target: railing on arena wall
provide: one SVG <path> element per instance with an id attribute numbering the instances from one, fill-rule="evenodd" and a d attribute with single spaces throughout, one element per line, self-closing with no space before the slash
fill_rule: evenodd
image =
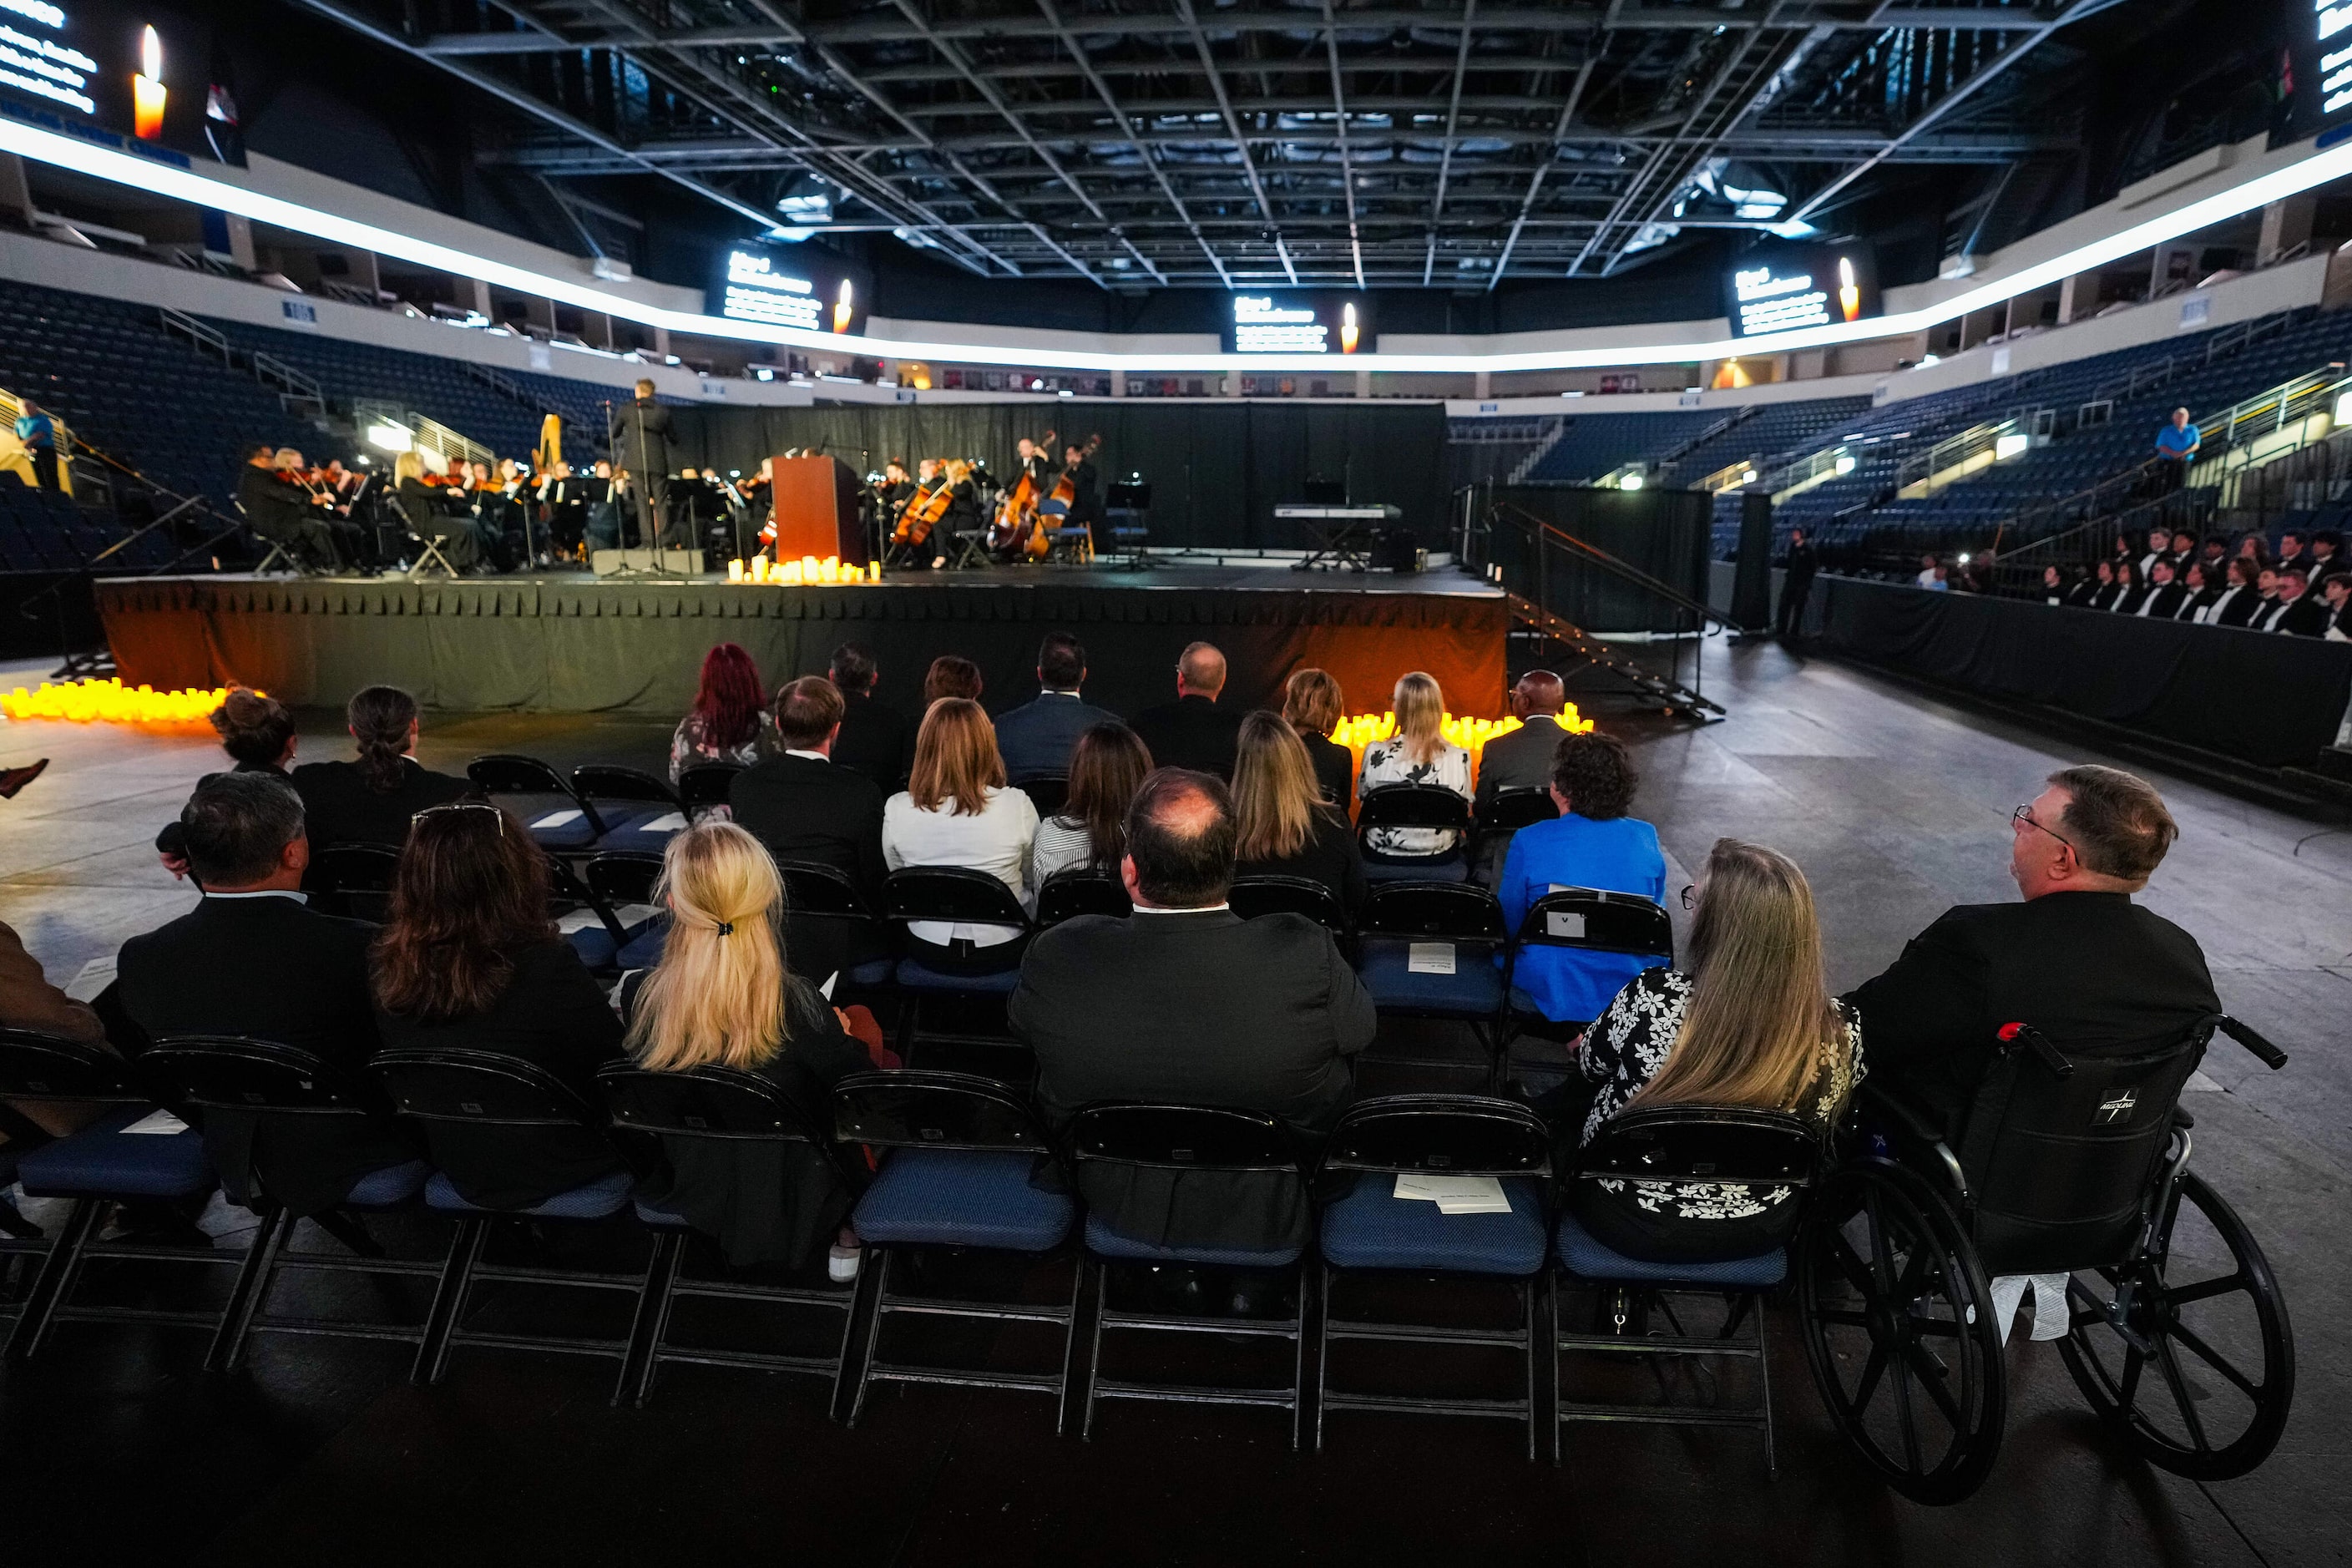
<path id="1" fill-rule="evenodd" d="M 415 450 L 467 463 L 495 463 L 496 456 L 492 449 L 440 423 L 397 404 L 382 400 L 355 399 L 352 405 L 352 418 L 363 441 L 371 429 L 380 426 L 394 426 L 408 433 Z"/>

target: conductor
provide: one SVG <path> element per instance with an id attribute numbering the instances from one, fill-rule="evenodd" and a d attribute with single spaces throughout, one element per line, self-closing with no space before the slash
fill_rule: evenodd
<path id="1" fill-rule="evenodd" d="M 656 403 L 655 384 L 647 378 L 635 382 L 634 402 L 611 409 L 607 437 L 614 466 L 637 477 L 637 481 L 629 493 L 638 522 L 637 536 L 641 545 L 652 545 L 660 535 L 667 509 L 672 439 L 671 411 Z"/>

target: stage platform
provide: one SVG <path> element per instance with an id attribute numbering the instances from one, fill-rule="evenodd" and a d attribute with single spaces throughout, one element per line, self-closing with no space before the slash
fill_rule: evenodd
<path id="1" fill-rule="evenodd" d="M 1349 711 L 1384 711 L 1396 677 L 1421 668 L 1441 680 L 1452 712 L 1483 718 L 1504 714 L 1508 604 L 1502 591 L 1465 574 L 1327 573 L 1240 565 L 1170 565 L 1137 571 L 1099 565 L 894 574 L 877 584 L 800 587 L 729 584 L 722 576 L 670 580 L 547 574 L 415 583 L 397 578 L 295 578 L 223 574 L 100 579 L 95 597 L 121 679 L 163 689 L 242 682 L 298 706 L 335 706 L 369 683 L 402 685 L 430 710 L 682 714 L 692 700 L 699 662 L 712 645 L 733 640 L 751 650 L 770 684 L 824 670 L 835 646 L 856 640 L 875 651 L 886 700 L 912 709 L 932 658 L 955 652 L 981 665 L 992 710 L 1034 693 L 1039 637 L 1057 629 L 1077 636 L 1089 651 L 1088 700 L 1125 713 L 1173 696 L 1173 663 L 1188 642 L 1207 639 L 1226 651 L 1232 672 L 1225 701 L 1277 707 L 1283 683 L 1297 668 L 1323 667 L 1341 681 Z"/>

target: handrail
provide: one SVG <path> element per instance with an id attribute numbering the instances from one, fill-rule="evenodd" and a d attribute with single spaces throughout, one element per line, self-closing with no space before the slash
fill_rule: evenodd
<path id="1" fill-rule="evenodd" d="M 1540 542 L 1550 542 L 1580 553 L 1596 566 L 1728 632 L 1740 629 L 1727 617 L 1668 584 L 1643 572 L 1615 555 L 1571 534 L 1514 502 L 1496 500 L 1490 510 L 1498 514 L 1517 514 L 1512 520 Z"/>
<path id="2" fill-rule="evenodd" d="M 166 331 L 185 337 L 200 352 L 208 352 L 217 356 L 226 366 L 232 363 L 232 349 L 225 335 L 193 317 L 169 308 L 158 308 L 160 322 Z"/>
<path id="3" fill-rule="evenodd" d="M 2019 421 L 2013 417 L 1977 425 L 1940 441 L 1926 451 L 1897 460 L 1895 481 L 1898 493 L 1915 484 L 1926 483 L 1929 493 L 1941 487 L 1937 483 L 1938 475 L 1947 475 L 1990 451 L 1997 455 L 2001 438 L 2018 434 Z M 1960 475 L 1943 480 L 1947 484 L 1957 482 Z"/>

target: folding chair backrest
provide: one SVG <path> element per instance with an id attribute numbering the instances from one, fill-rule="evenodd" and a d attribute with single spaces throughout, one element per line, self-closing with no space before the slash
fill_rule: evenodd
<path id="1" fill-rule="evenodd" d="M 1654 956 L 1661 964 L 1672 964 L 1674 950 L 1672 921 L 1662 906 L 1642 896 L 1598 889 L 1570 889 L 1546 894 L 1530 905 L 1517 937 L 1521 946 L 1548 946 Z"/>
<path id="2" fill-rule="evenodd" d="M 601 1127 L 601 1118 L 574 1091 L 541 1067 L 513 1057 L 467 1048 L 436 1047 L 394 1047 L 377 1053 L 370 1068 L 386 1086 L 398 1112 L 421 1121 L 525 1127 Z"/>
<path id="3" fill-rule="evenodd" d="M 1669 1105 L 1630 1110 L 1608 1120 L 1581 1152 L 1568 1194 L 1569 1206 L 1600 1242 L 1631 1257 L 1657 1262 L 1720 1261 L 1761 1255 L 1787 1243 L 1801 1213 L 1802 1191 L 1815 1179 L 1822 1140 L 1805 1121 L 1790 1113 L 1734 1107 Z"/>
<path id="4" fill-rule="evenodd" d="M 1470 824 L 1470 803 L 1461 795 L 1438 785 L 1415 784 L 1393 784 L 1373 787 L 1360 795 L 1357 820 L 1359 833 L 1372 826 L 1467 829 Z"/>
<path id="5" fill-rule="evenodd" d="M 1541 787 L 1502 788 L 1479 802 L 1475 816 L 1479 829 L 1488 833 L 1510 833 L 1540 822 L 1556 819 L 1559 812 L 1548 789 Z"/>
<path id="6" fill-rule="evenodd" d="M 1489 889 L 1466 883 L 1401 882 L 1380 885 L 1370 892 L 1359 924 L 1366 935 L 1420 936 L 1463 942 L 1501 942 L 1508 938 L 1501 904 Z"/>
<path id="7" fill-rule="evenodd" d="M 805 1142 L 829 1149 L 831 1142 L 824 1130 L 814 1127 L 782 1086 L 760 1075 L 714 1064 L 679 1071 L 656 1071 L 621 1061 L 600 1068 L 597 1077 L 613 1125 L 632 1131 L 673 1136 L 722 1140 Z"/>
<path id="8" fill-rule="evenodd" d="M 391 893 L 397 872 L 400 850 L 394 847 L 361 844 L 331 844 L 314 848 L 310 879 L 335 913 L 380 924 L 388 921 Z"/>
<path id="9" fill-rule="evenodd" d="M 1338 896 L 1325 883 L 1304 878 L 1271 875 L 1237 879 L 1230 888 L 1228 900 L 1234 913 L 1244 920 L 1283 912 L 1302 914 L 1338 933 L 1347 929 L 1347 913 Z"/>
<path id="10" fill-rule="evenodd" d="M 1069 1131 L 1070 1149 L 1077 1161 L 1137 1167 L 1233 1172 L 1299 1171 L 1298 1156 L 1291 1134 L 1275 1117 L 1262 1112 L 1158 1103 L 1106 1103 L 1087 1107 L 1075 1118 Z"/>
<path id="11" fill-rule="evenodd" d="M 655 893 L 665 863 L 661 856 L 642 851 L 605 851 L 589 858 L 583 870 L 587 888 L 595 898 L 611 905 L 656 903 Z"/>
<path id="12" fill-rule="evenodd" d="M 1552 1136 L 1542 1118 L 1523 1103 L 1485 1096 L 1416 1094 L 1390 1096 L 1358 1102 L 1341 1118 L 1326 1148 L 1322 1163 L 1327 1169 L 1474 1175 L 1549 1174 Z"/>
<path id="13" fill-rule="evenodd" d="M 659 778 L 637 769 L 606 764 L 584 764 L 574 768 L 570 781 L 574 794 L 584 799 L 663 805 L 684 810 L 679 795 Z"/>
<path id="14" fill-rule="evenodd" d="M 39 1100 L 81 1100 L 113 1103 L 146 1101 L 153 1097 L 141 1087 L 126 1059 L 100 1047 L 86 1045 L 33 1030 L 0 1027 L 0 1099 Z"/>
<path id="15" fill-rule="evenodd" d="M 2215 1021 L 2207 1018 L 2176 1039 L 2137 1051 L 2112 1053 L 2061 1052 L 2072 1069 L 2064 1077 L 2031 1049 L 2009 1047 L 1981 1080 L 1955 1151 L 1970 1186 L 1972 1227 L 1989 1274 L 2061 1272 L 2122 1264 L 2134 1255 L 2157 1168 L 2170 1145 L 2177 1099 L 2210 1038 Z"/>
<path id="16" fill-rule="evenodd" d="M 140 1069 L 171 1085 L 176 1100 L 203 1109 L 291 1114 L 361 1116 L 381 1102 L 362 1083 L 306 1049 L 247 1036 L 187 1035 L 161 1037 L 140 1057 Z"/>
<path id="17" fill-rule="evenodd" d="M 1006 883 L 988 873 L 964 868 L 908 867 L 891 873 L 885 883 L 886 911 L 892 920 L 989 924 L 1029 929 L 1030 918 Z"/>
<path id="18" fill-rule="evenodd" d="M 478 757 L 467 764 L 467 774 L 475 785 L 488 795 L 511 794 L 553 795 L 576 798 L 574 790 L 554 767 L 538 759 L 514 754 L 490 754 Z"/>
<path id="19" fill-rule="evenodd" d="M 1067 802 L 1068 782 L 1067 777 L 1039 777 L 1018 781 L 1016 786 L 1028 795 L 1041 820 L 1060 813 Z"/>
<path id="20" fill-rule="evenodd" d="M 1079 868 L 1060 871 L 1048 878 L 1038 889 L 1036 921 L 1041 929 L 1079 915 L 1098 914 L 1127 919 L 1132 912 L 1132 903 L 1123 884 L 1116 878 L 1100 870 Z"/>
<path id="21" fill-rule="evenodd" d="M 836 867 L 813 862 L 778 862 L 778 869 L 785 889 L 786 907 L 792 915 L 866 920 L 874 918 L 848 875 Z"/>
<path id="22" fill-rule="evenodd" d="M 736 764 L 720 763 L 705 763 L 687 768 L 680 774 L 677 791 L 677 798 L 689 814 L 728 804 L 733 780 L 743 769 Z"/>
<path id="23" fill-rule="evenodd" d="M 1051 1142 L 1025 1096 L 1001 1080 L 971 1074 L 912 1068 L 851 1074 L 835 1084 L 832 1099 L 834 1136 L 841 1142 L 879 1148 L 908 1147 L 1051 1153 Z"/>

